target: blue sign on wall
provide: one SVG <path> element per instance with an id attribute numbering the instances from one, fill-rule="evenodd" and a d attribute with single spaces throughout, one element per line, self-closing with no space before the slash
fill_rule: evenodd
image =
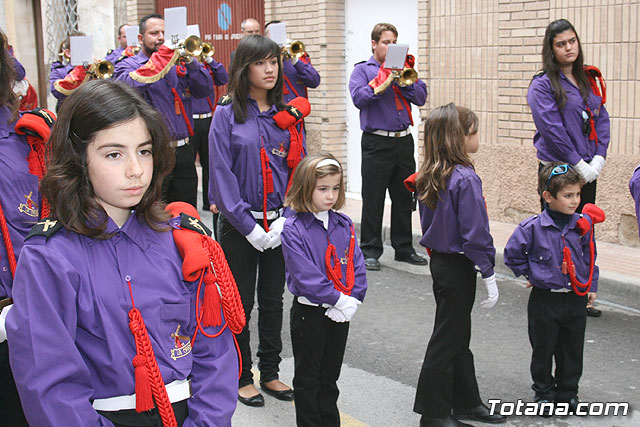
<path id="1" fill-rule="evenodd" d="M 224 31 L 228 30 L 231 24 L 232 17 L 231 16 L 231 9 L 229 5 L 223 2 L 218 9 L 218 24 L 220 28 Z"/>

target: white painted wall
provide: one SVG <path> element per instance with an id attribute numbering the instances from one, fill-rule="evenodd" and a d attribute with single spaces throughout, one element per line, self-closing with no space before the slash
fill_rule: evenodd
<path id="1" fill-rule="evenodd" d="M 348 81 L 355 63 L 368 59 L 371 55 L 371 30 L 376 23 L 385 22 L 393 24 L 398 30 L 398 43 L 409 44 L 409 52 L 416 57 L 416 70 L 421 68 L 421 58 L 417 57 L 418 37 L 418 17 L 417 0 L 397 0 L 393 2 L 378 0 L 345 0 L 345 18 L 346 44 L 345 48 L 347 85 L 345 95 L 347 99 L 348 167 L 348 191 L 357 193 L 361 192 L 361 134 L 359 116 L 359 111 L 352 103 L 348 88 Z M 412 131 L 416 145 L 417 156 L 417 131 L 419 127 L 420 115 L 417 107 L 413 106 L 413 112 L 414 126 Z"/>

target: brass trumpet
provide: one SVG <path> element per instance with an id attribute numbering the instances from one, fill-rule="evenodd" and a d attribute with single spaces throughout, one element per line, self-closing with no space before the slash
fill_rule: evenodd
<path id="1" fill-rule="evenodd" d="M 213 57 L 215 50 L 213 46 L 208 43 L 204 42 L 206 43 L 202 43 L 202 51 L 200 57 L 200 62 L 204 62 L 204 60 L 208 57 Z"/>
<path id="2" fill-rule="evenodd" d="M 408 86 L 414 84 L 418 79 L 418 75 L 417 71 L 413 68 L 404 68 L 402 71 L 398 70 L 393 70 L 392 74 L 394 79 L 398 81 L 399 86 Z"/>
<path id="3" fill-rule="evenodd" d="M 94 73 L 97 78 L 102 79 L 109 79 L 113 76 L 114 70 L 114 66 L 112 62 L 104 60 L 96 64 L 95 65 Z"/>
<path id="4" fill-rule="evenodd" d="M 179 45 L 180 55 L 179 61 L 190 62 L 193 57 L 198 57 L 202 54 L 203 48 L 203 44 L 201 39 L 198 36 L 192 35 L 188 37 Z"/>
<path id="5" fill-rule="evenodd" d="M 299 58 L 305 54 L 306 52 L 304 43 L 301 41 L 295 41 L 290 44 L 282 48 L 282 52 L 284 57 L 288 59 L 294 57 Z"/>

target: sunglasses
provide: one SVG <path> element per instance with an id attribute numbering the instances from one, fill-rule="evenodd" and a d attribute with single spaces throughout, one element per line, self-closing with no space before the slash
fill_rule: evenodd
<path id="1" fill-rule="evenodd" d="M 562 175 L 567 173 L 570 166 L 567 164 L 564 164 L 554 167 L 549 176 L 545 184 L 544 190 L 542 191 L 546 191 L 549 183 L 551 179 L 555 176 Z"/>

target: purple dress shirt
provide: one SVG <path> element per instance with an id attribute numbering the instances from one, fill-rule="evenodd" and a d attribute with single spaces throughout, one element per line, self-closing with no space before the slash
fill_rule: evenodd
<path id="1" fill-rule="evenodd" d="M 632 177 L 629 183 L 629 188 L 632 196 L 635 202 L 636 212 L 636 216 L 638 221 L 639 227 L 639 233 L 640 231 L 640 164 L 634 172 Z"/>
<path id="2" fill-rule="evenodd" d="M 118 47 L 117 48 L 112 50 L 106 54 L 104 59 L 113 63 L 114 64 L 122 55 L 125 49 L 126 48 Z"/>
<path id="3" fill-rule="evenodd" d="M 211 105 L 215 108 L 217 102 L 214 98 L 215 93 L 213 87 L 211 88 L 212 94 L 205 97 L 199 98 L 194 96 L 192 100 L 193 114 L 204 114 L 213 112 Z M 222 63 L 219 63 L 214 60 L 207 65 L 213 73 L 213 84 L 216 86 L 221 86 L 227 84 L 229 80 L 227 71 Z M 202 66 L 206 72 L 210 74 L 209 70 L 203 63 Z M 211 104 L 208 104 L 210 100 Z"/>
<path id="4" fill-rule="evenodd" d="M 49 78 L 50 82 L 50 91 L 58 101 L 56 105 L 56 111 L 59 111 L 61 105 L 66 97 L 67 96 L 57 91 L 54 86 L 55 81 L 60 79 L 64 79 L 66 75 L 75 67 L 70 64 L 63 65 L 61 62 L 54 62 L 51 66 L 50 74 Z"/>
<path id="5" fill-rule="evenodd" d="M 298 60 L 294 66 L 288 58 L 283 61 L 283 72 L 289 81 L 287 83 L 285 79 L 283 96 L 285 104 L 299 96 L 307 97 L 307 87 L 314 88 L 318 87 L 320 83 L 320 76 L 313 66 L 310 61 L 307 63 L 302 60 Z"/>
<path id="6" fill-rule="evenodd" d="M 189 341 L 196 327 L 194 305 L 198 283 L 184 282 L 181 272 L 182 260 L 170 232 L 157 232 L 138 220 L 134 212 L 121 229 L 110 218 L 106 231 L 115 234 L 106 240 L 93 239 L 62 229 L 48 238 L 36 236 L 26 241 L 20 258 L 13 288 L 14 306 L 6 321 L 12 367 L 27 419 L 33 426 L 113 426 L 110 422 L 98 414 L 90 404 L 93 399 L 129 395 L 135 392 L 132 359 L 136 354 L 135 340 L 129 328 L 128 312 L 132 307 L 129 280 L 135 304 L 143 316 L 163 380 L 166 384 L 191 377 L 193 395 L 188 401 L 189 415 L 183 426 L 230 426 L 237 399 L 238 360 L 232 333 L 227 329 L 217 338 L 211 339 L 199 334 L 192 349 Z M 207 328 L 209 333 L 215 333 L 217 328 Z"/>
<path id="7" fill-rule="evenodd" d="M 31 150 L 24 136 L 14 133 L 15 122 L 7 123 L 10 113 L 7 107 L 0 107 L 0 189 L 0 202 L 8 227 L 11 241 L 16 259 L 18 259 L 23 245 L 24 239 L 34 224 L 38 221 L 41 202 L 39 192 L 38 178 L 29 172 L 27 157 Z M 13 280 L 4 243 L 0 241 L 0 298 L 12 296 L 11 288 Z"/>
<path id="8" fill-rule="evenodd" d="M 183 77 L 179 77 L 175 66 L 161 79 L 153 83 L 141 83 L 131 78 L 129 74 L 143 66 L 149 60 L 142 49 L 138 54 L 118 62 L 115 67 L 114 79 L 123 81 L 140 92 L 147 101 L 162 114 L 164 118 L 173 140 L 183 139 L 190 135 L 182 114 L 176 114 L 176 110 L 172 88 L 176 89 L 184 105 L 188 120 L 193 128 L 192 108 L 191 101 L 192 97 L 206 97 L 212 93 L 212 80 L 210 75 L 196 59 L 186 65 L 187 74 Z"/>
<path id="9" fill-rule="evenodd" d="M 235 122 L 232 104 L 218 105 L 214 113 L 209 135 L 209 162 L 210 166 L 209 199 L 212 204 L 215 199 L 217 205 L 234 228 L 243 235 L 248 235 L 254 228 L 256 221 L 250 211 L 261 212 L 263 208 L 263 184 L 260 157 L 260 147 L 264 145 L 272 171 L 274 191 L 268 194 L 267 203 L 267 210 L 280 209 L 283 205 L 290 172 L 287 163 L 287 157 L 290 144 L 290 132 L 279 128 L 273 119 L 278 110 L 273 106 L 266 111 L 260 112 L 256 101 L 249 98 L 247 104 L 247 117 L 244 123 Z M 306 142 L 303 131 L 303 149 L 306 154 Z"/>
<path id="10" fill-rule="evenodd" d="M 591 232 L 582 237 L 576 227 L 576 223 L 582 214 L 574 213 L 569 222 L 561 231 L 545 209 L 541 214 L 532 216 L 519 224 L 508 241 L 504 251 L 504 262 L 514 273 L 516 277 L 523 276 L 533 285 L 542 289 L 571 289 L 569 275 L 562 273 L 563 253 L 563 241 L 562 237 L 571 251 L 572 260 L 575 266 L 577 279 L 584 284 L 588 278 L 590 263 L 590 255 L 589 242 L 591 238 Z M 597 292 L 599 272 L 599 268 L 595 264 L 590 292 Z M 592 223 L 591 219 L 587 214 L 583 215 Z"/>
<path id="11" fill-rule="evenodd" d="M 349 81 L 349 90 L 354 104 L 360 111 L 360 125 L 362 130 L 366 132 L 372 132 L 376 130 L 399 131 L 407 129 L 411 122 L 407 111 L 403 106 L 399 111 L 396 105 L 395 95 L 391 85 L 383 94 L 376 95 L 368 83 L 376 77 L 381 65 L 371 56 L 367 61 L 356 64 Z M 420 106 L 425 104 L 427 96 L 427 87 L 423 81 L 419 80 L 412 85 L 400 88 L 401 93 L 409 103 L 409 107 L 413 104 Z"/>
<path id="12" fill-rule="evenodd" d="M 610 139 L 610 132 L 609 115 L 604 105 L 600 106 L 601 98 L 597 96 L 590 90 L 587 100 L 587 104 L 595 116 L 595 126 L 598 137 L 598 146 L 583 133 L 583 112 L 587 109 L 578 88 L 571 83 L 564 74 L 560 73 L 560 82 L 565 91 L 567 99 L 564 109 L 560 111 L 554 97 L 550 80 L 546 74 L 534 77 L 528 91 L 527 98 L 537 130 L 533 140 L 538 159 L 547 162 L 560 161 L 575 165 L 581 160 L 590 161 L 596 154 L 606 158 L 606 154 Z"/>
<path id="13" fill-rule="evenodd" d="M 286 282 L 291 293 L 296 296 L 303 296 L 313 303 L 335 305 L 339 298 L 341 292 L 334 287 L 334 283 L 328 278 L 326 271 L 325 256 L 328 245 L 328 239 L 336 248 L 336 253 L 340 261 L 342 269 L 342 283 L 346 284 L 347 253 L 349 249 L 352 222 L 346 215 L 330 210 L 329 217 L 328 230 L 324 226 L 322 221 L 315 217 L 313 213 L 298 213 L 286 220 L 281 236 L 282 242 L 282 248 L 286 269 Z M 354 286 L 350 295 L 363 302 L 367 288 L 366 270 L 363 256 L 358 244 L 356 236 L 355 248 L 353 256 L 355 276 Z"/>
<path id="14" fill-rule="evenodd" d="M 489 228 L 489 224 L 485 201 L 482 192 L 482 182 L 471 166 L 466 167 L 458 165 L 447 181 L 446 190 L 440 192 L 435 212 L 422 203 L 419 204 L 423 236 L 419 243 L 423 246 L 444 253 L 462 253 L 477 265 L 483 278 L 491 277 L 494 273 L 495 257 L 495 250 Z"/>

